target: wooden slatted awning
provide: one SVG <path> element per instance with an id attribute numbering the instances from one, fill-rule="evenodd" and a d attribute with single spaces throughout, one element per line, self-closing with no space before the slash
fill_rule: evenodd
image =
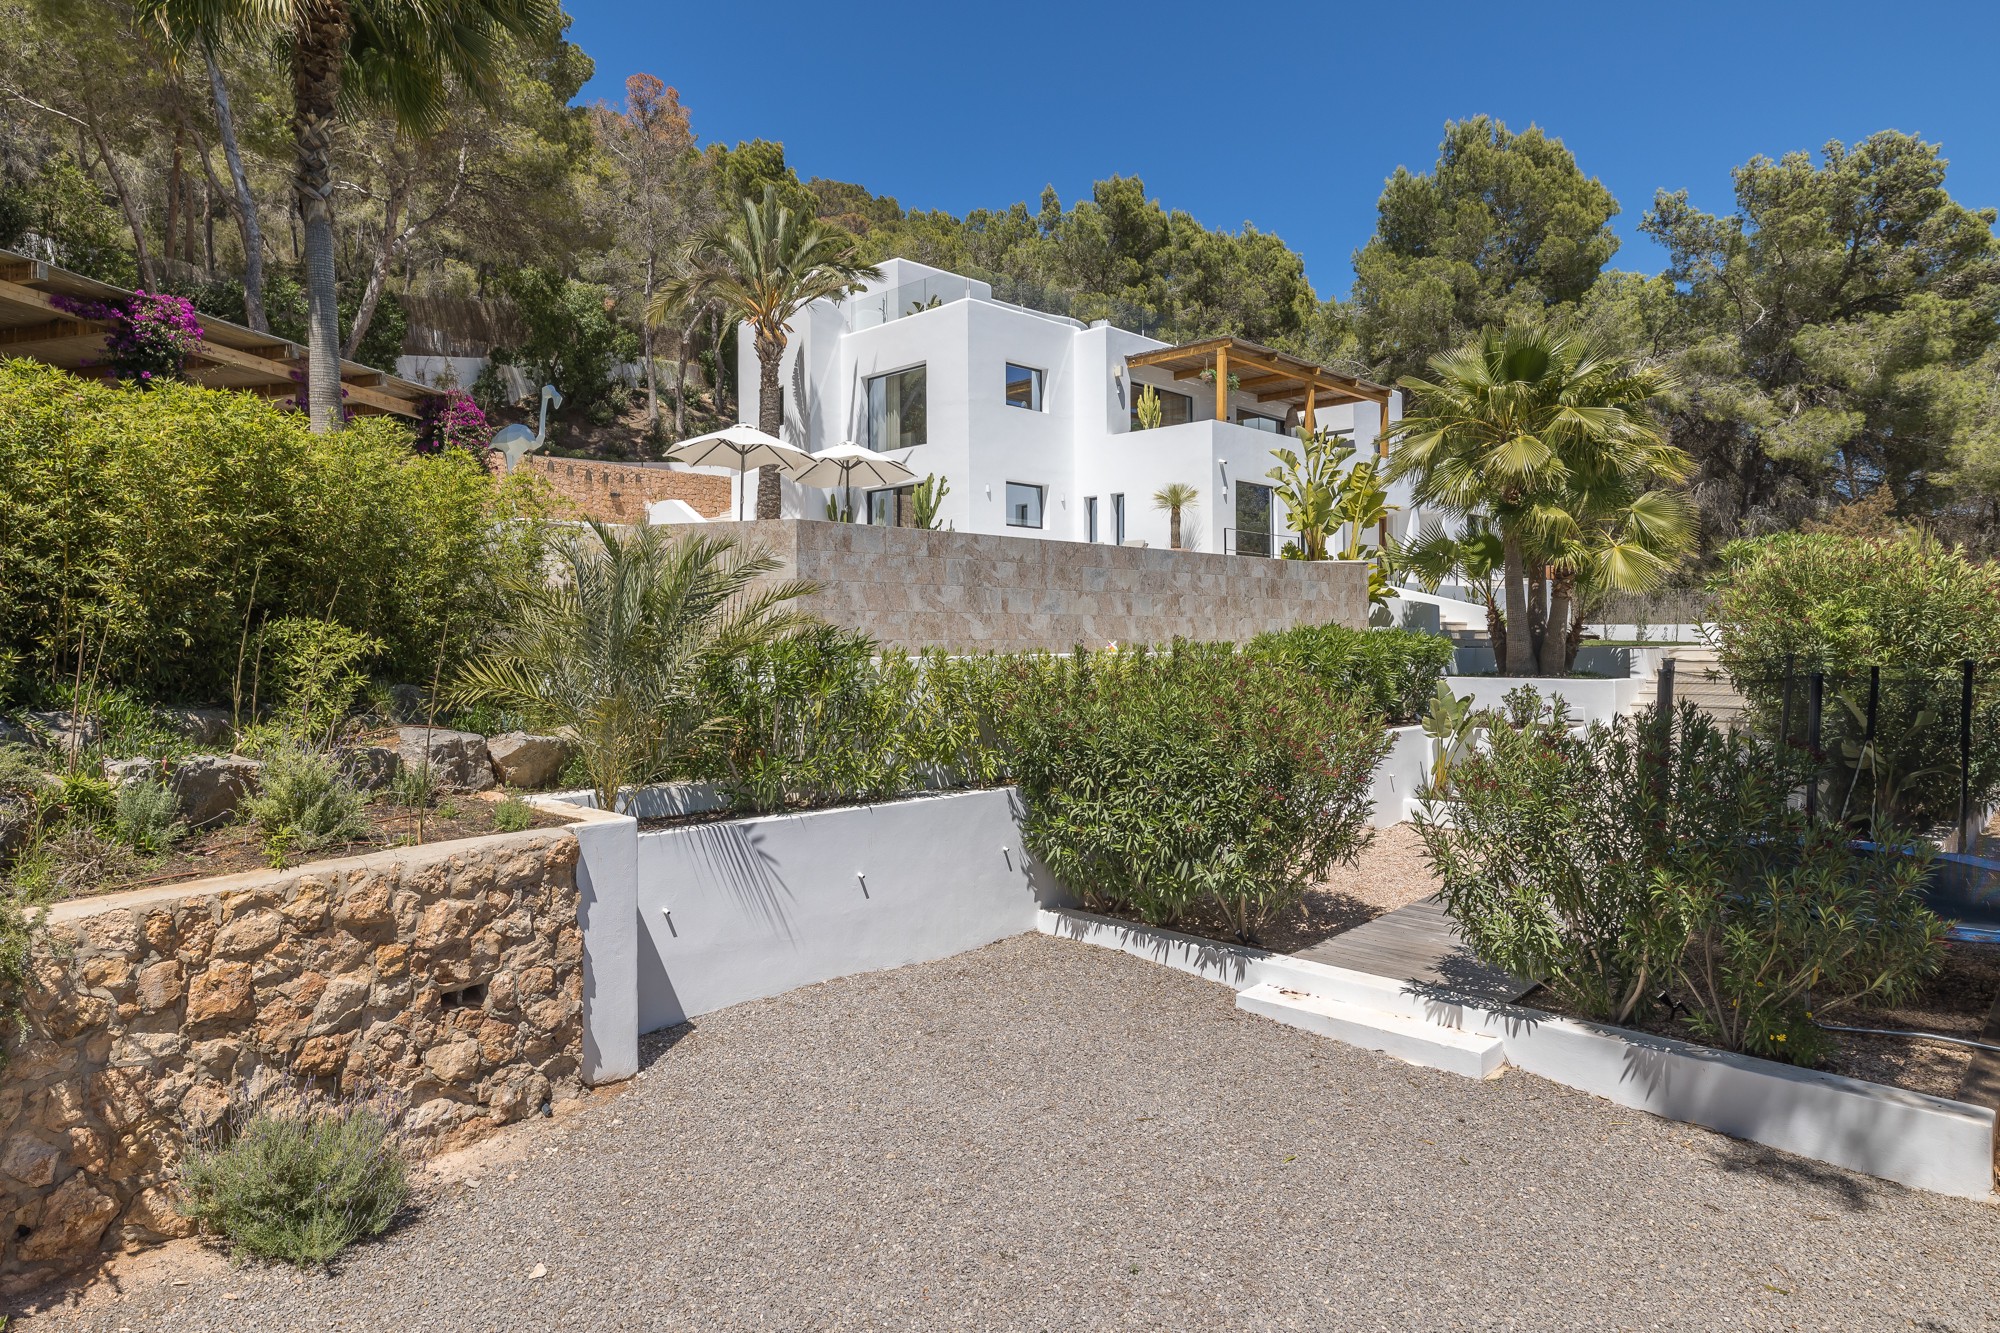
<path id="1" fill-rule="evenodd" d="M 61 307 L 55 297 L 97 302 L 128 297 L 133 293 L 9 251 L 0 250 L 0 358 L 24 357 L 89 375 L 102 358 L 107 323 L 80 319 Z M 188 378 L 207 387 L 242 390 L 268 397 L 289 397 L 300 393 L 308 354 L 301 345 L 202 313 L 203 346 L 187 363 Z M 344 359 L 340 369 L 348 409 L 356 414 L 386 413 L 415 418 L 420 400 L 434 392 L 423 385 Z"/>
<path id="2" fill-rule="evenodd" d="M 1231 373 L 1237 377 L 1236 392 L 1254 396 L 1260 404 L 1283 404 L 1296 408 L 1307 418 L 1315 408 L 1367 401 L 1387 408 L 1391 391 L 1388 387 L 1337 372 L 1284 352 L 1237 338 L 1225 336 L 1126 357 L 1130 367 L 1153 367 L 1171 372 L 1176 380 L 1197 380 L 1210 373 L 1225 380 Z M 1216 419 L 1226 419 L 1226 397 L 1218 394 Z"/>

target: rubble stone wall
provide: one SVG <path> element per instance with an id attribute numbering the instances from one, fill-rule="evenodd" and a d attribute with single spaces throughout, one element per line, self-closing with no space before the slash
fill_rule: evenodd
<path id="1" fill-rule="evenodd" d="M 332 1092 L 388 1093 L 406 1105 L 405 1130 L 425 1146 L 456 1147 L 576 1092 L 582 1028 L 582 945 L 577 916 L 577 840 L 566 830 L 546 828 L 60 903 L 32 957 L 0 1082 L 0 1291 L 20 1291 L 82 1264 L 98 1251 L 187 1233 L 172 1203 L 173 1169 L 187 1130 L 213 1127 L 258 1071 L 287 1074 Z"/>

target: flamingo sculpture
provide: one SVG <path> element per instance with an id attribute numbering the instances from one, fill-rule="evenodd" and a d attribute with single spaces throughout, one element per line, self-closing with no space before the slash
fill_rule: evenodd
<path id="1" fill-rule="evenodd" d="M 523 424 L 510 424 L 497 431 L 491 441 L 491 447 L 503 456 L 508 473 L 512 471 L 525 456 L 542 448 L 545 442 L 547 418 L 551 403 L 558 409 L 562 406 L 563 397 L 553 384 L 545 384 L 541 391 L 540 416 L 537 430 L 531 435 Z"/>

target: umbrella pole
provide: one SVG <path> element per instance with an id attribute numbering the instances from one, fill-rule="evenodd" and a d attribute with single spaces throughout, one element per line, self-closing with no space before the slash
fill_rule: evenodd
<path id="1" fill-rule="evenodd" d="M 739 483 L 738 487 L 739 507 L 739 522 L 743 521 L 743 513 L 744 493 L 747 488 L 748 471 L 743 465 L 745 456 L 739 452 Z"/>

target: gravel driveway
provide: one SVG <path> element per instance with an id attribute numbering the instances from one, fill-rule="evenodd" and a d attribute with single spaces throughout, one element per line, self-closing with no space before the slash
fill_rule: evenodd
<path id="1" fill-rule="evenodd" d="M 830 983 L 712 1015 L 649 1049 L 647 1073 L 622 1096 L 527 1133 L 522 1159 L 440 1192 L 418 1219 L 324 1276 L 183 1260 L 127 1276 L 122 1291 L 9 1326 L 9 1333 L 58 1329 L 530 1329 L 918 1327 L 1587 1328 L 1988 1328 L 2000 1307 L 2000 1210 L 1922 1194 L 1636 1114 L 1513 1071 L 1485 1084 L 1418 1069 L 1236 1012 L 1227 990 L 1094 947 L 1029 935 L 940 962 Z"/>

